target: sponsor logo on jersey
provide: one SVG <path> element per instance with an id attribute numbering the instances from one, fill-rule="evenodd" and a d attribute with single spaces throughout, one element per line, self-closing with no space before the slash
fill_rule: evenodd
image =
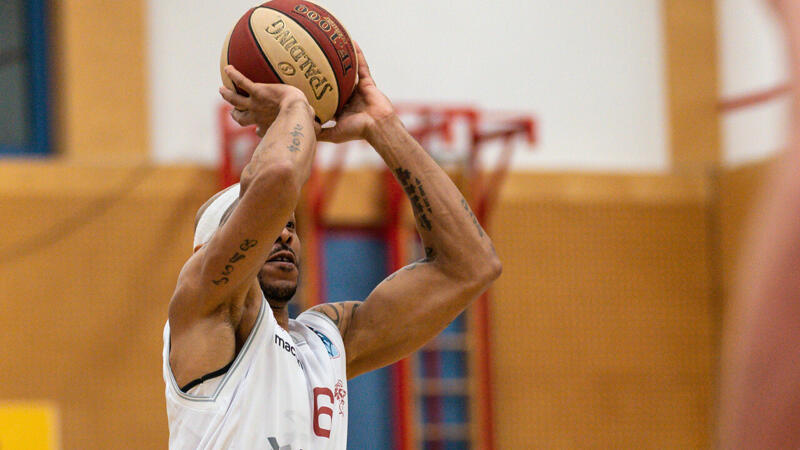
<path id="1" fill-rule="evenodd" d="M 332 359 L 340 356 L 338 349 L 326 335 L 319 331 L 311 327 L 309 327 L 313 332 L 319 336 L 323 343 L 329 355 Z"/>
<path id="2" fill-rule="evenodd" d="M 285 340 L 276 333 L 274 336 L 274 343 L 280 348 L 289 353 L 294 357 L 301 369 L 305 370 L 302 363 L 298 358 L 296 348 L 287 340 Z"/>

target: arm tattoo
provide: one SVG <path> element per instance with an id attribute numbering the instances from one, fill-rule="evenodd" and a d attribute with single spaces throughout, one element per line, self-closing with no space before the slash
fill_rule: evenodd
<path id="1" fill-rule="evenodd" d="M 467 212 L 476 228 L 480 237 L 484 237 L 484 232 L 477 218 L 469 206 L 466 200 L 462 197 L 461 203 L 464 208 Z"/>
<path id="2" fill-rule="evenodd" d="M 291 141 L 288 146 L 288 150 L 292 152 L 300 152 L 301 139 L 300 138 L 304 136 L 301 132 L 303 129 L 302 125 L 297 124 L 294 128 L 289 134 L 291 137 Z"/>
<path id="3" fill-rule="evenodd" d="M 359 301 L 360 302 L 354 302 L 350 312 L 348 323 L 347 327 L 342 334 L 342 338 L 344 339 L 350 329 L 350 325 L 352 322 L 355 316 L 356 310 L 360 307 L 363 302 Z"/>
<path id="4" fill-rule="evenodd" d="M 341 315 L 338 307 L 331 304 L 324 304 L 319 307 L 318 311 L 322 313 L 334 322 L 334 324 L 338 327 L 340 323 L 341 319 Z"/>
<path id="5" fill-rule="evenodd" d="M 324 315 L 332 321 L 340 331 L 344 337 L 351 322 L 356 310 L 363 302 L 359 301 L 349 301 L 345 302 L 325 303 L 313 307 L 312 310 Z"/>
<path id="6" fill-rule="evenodd" d="M 410 171 L 399 166 L 395 171 L 395 175 L 401 184 L 411 203 L 415 216 L 420 227 L 429 231 L 432 229 L 432 223 L 427 214 L 432 214 L 432 210 L 430 202 L 419 178 L 413 177 Z"/>
<path id="7" fill-rule="evenodd" d="M 388 276 L 385 280 L 386 281 L 390 281 L 394 279 L 402 270 L 409 271 L 413 271 L 420 263 L 425 262 L 427 262 L 425 260 L 421 260 L 410 264 L 395 272 Z"/>
<path id="8" fill-rule="evenodd" d="M 228 260 L 221 272 L 221 277 L 211 282 L 218 286 L 223 286 L 229 283 L 229 276 L 235 271 L 235 264 L 244 259 L 245 259 L 245 253 L 257 245 L 258 241 L 251 239 L 246 239 L 238 246 L 242 253 L 236 251 Z"/>

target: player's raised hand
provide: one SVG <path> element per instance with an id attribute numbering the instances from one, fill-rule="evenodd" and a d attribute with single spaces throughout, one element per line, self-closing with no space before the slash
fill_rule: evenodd
<path id="1" fill-rule="evenodd" d="M 282 108 L 293 102 L 302 102 L 308 105 L 308 101 L 302 91 L 292 86 L 284 84 L 273 84 L 255 83 L 237 70 L 232 66 L 226 66 L 225 72 L 239 89 L 248 95 L 245 96 L 225 87 L 220 87 L 219 91 L 224 100 L 235 108 L 231 112 L 232 118 L 242 126 L 257 125 L 259 135 L 263 137 L 263 135 L 275 119 Z"/>
<path id="2" fill-rule="evenodd" d="M 336 123 L 335 127 L 322 129 L 318 136 L 318 140 L 338 143 L 347 141 L 364 139 L 368 138 L 368 134 L 377 123 L 387 118 L 395 115 L 395 110 L 391 102 L 377 87 L 372 77 L 365 57 L 360 47 L 354 41 L 358 62 L 358 72 L 359 80 L 354 93 L 343 110 L 335 119 Z"/>

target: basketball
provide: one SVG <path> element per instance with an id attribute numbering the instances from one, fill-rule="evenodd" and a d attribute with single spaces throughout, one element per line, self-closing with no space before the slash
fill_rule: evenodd
<path id="1" fill-rule="evenodd" d="M 285 83 L 299 88 L 305 95 L 313 108 L 320 123 L 324 123 L 333 118 L 343 107 L 356 87 L 357 59 L 353 43 L 343 25 L 326 10 L 311 2 L 299 0 L 273 0 L 248 10 L 237 22 L 226 38 L 222 51 L 220 64 L 223 84 L 230 89 L 235 89 L 234 84 L 224 72 L 224 67 L 230 64 L 254 82 L 265 83 Z"/>

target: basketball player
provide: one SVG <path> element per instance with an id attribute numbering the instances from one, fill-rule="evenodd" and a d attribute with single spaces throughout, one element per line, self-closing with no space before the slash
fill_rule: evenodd
<path id="1" fill-rule="evenodd" d="M 165 327 L 163 361 L 171 448 L 345 449 L 347 429 L 347 379 L 390 364 L 415 351 L 440 332 L 500 275 L 501 267 L 490 240 L 454 184 L 403 127 L 390 101 L 377 89 L 359 48 L 359 80 L 355 94 L 333 128 L 319 131 L 319 139 L 335 142 L 364 139 L 379 153 L 403 187 L 412 204 L 427 257 L 389 276 L 364 300 L 321 305 L 304 312 L 295 320 L 289 320 L 287 304 L 296 289 L 299 272 L 300 240 L 296 232 L 293 212 L 313 161 L 318 130 L 312 109 L 301 92 L 292 86 L 255 84 L 229 65 L 225 72 L 249 97 L 221 88 L 221 96 L 236 108 L 232 116 L 242 125 L 258 125 L 263 138 L 241 176 L 241 183 L 215 195 L 198 211 L 194 252 L 181 271 L 169 308 L 169 320 Z M 362 262 L 338 260 L 337 264 L 358 264 Z"/>
<path id="2" fill-rule="evenodd" d="M 776 164 L 764 190 L 763 199 L 753 215 L 754 219 L 740 266 L 739 278 L 727 317 L 723 343 L 722 384 L 720 399 L 719 446 L 724 449 L 800 449 L 800 102 L 800 0 L 772 0 L 773 5 L 781 18 L 788 37 L 793 87 L 793 99 L 789 150 Z"/>

